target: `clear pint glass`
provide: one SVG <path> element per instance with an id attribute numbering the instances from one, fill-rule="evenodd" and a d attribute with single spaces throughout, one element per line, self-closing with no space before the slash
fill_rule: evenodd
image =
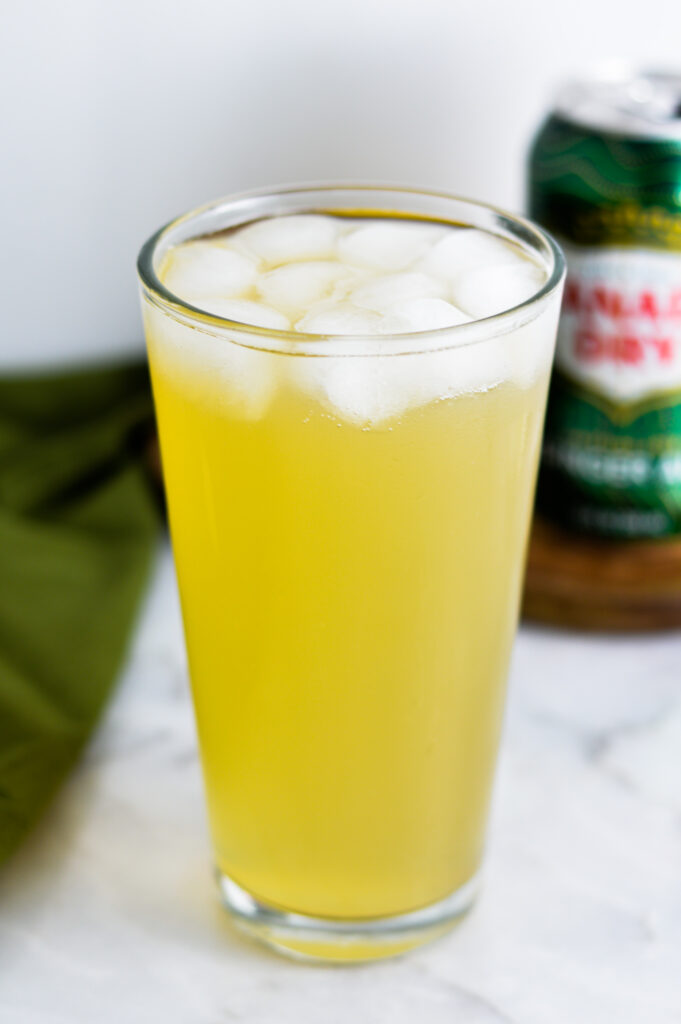
<path id="1" fill-rule="evenodd" d="M 224 903 L 239 924 L 269 943 L 299 956 L 358 961 L 402 952 L 441 933 L 472 904 L 477 885 L 503 711 L 507 671 L 516 625 L 543 418 L 563 280 L 563 260 L 552 240 L 530 222 L 448 195 L 378 187 L 314 186 L 247 194 L 207 205 L 169 224 L 145 244 L 139 259 L 142 303 L 216 868 Z M 191 239 L 214 238 L 250 223 L 314 212 L 343 221 L 401 221 L 475 229 L 506 241 L 541 269 L 541 283 L 530 297 L 504 311 L 451 326 L 376 336 L 307 333 L 241 322 L 181 299 L 162 282 L 166 253 Z"/>

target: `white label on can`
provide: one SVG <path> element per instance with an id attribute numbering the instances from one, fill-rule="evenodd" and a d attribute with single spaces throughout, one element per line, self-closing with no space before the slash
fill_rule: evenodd
<path id="1" fill-rule="evenodd" d="M 568 274 L 557 341 L 556 364 L 564 373 L 588 388 L 619 404 L 636 402 L 653 394 L 681 389 L 681 253 L 674 252 L 619 248 L 598 249 L 576 247 L 563 242 L 568 264 Z"/>

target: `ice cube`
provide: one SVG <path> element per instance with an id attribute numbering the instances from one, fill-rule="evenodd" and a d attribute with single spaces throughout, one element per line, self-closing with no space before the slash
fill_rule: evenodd
<path id="1" fill-rule="evenodd" d="M 338 244 L 338 250 L 341 260 L 350 264 L 387 271 L 396 271 L 404 269 L 414 263 L 442 236 L 444 229 L 438 226 L 420 223 L 382 221 L 365 224 L 341 237 Z"/>
<path id="2" fill-rule="evenodd" d="M 401 326 L 399 330 L 408 332 L 425 331 L 454 326 L 464 323 L 469 322 L 471 318 L 449 302 L 439 298 L 416 298 L 405 300 L 395 305 L 391 310 L 391 314 Z"/>
<path id="3" fill-rule="evenodd" d="M 325 390 L 328 401 L 344 420 L 361 425 L 376 425 L 399 415 L 406 406 L 400 380 L 392 380 L 391 366 L 386 365 L 391 357 L 375 357 L 363 358 L 349 357 L 342 360 L 335 360 L 336 365 L 329 367 L 325 382 Z"/>
<path id="4" fill-rule="evenodd" d="M 268 306 L 254 301 L 243 299 L 230 299 L 217 296 L 205 296 L 201 302 L 201 308 L 207 312 L 223 318 L 245 324 L 276 330 L 290 330 L 290 321 L 283 313 Z"/>
<path id="5" fill-rule="evenodd" d="M 257 264 L 255 260 L 237 252 L 231 251 L 214 242 L 200 240 L 186 243 L 169 251 L 165 258 L 160 274 L 161 279 L 166 288 L 177 296 L 190 302 L 207 295 L 235 296 L 252 286 L 257 274 Z"/>
<path id="6" fill-rule="evenodd" d="M 379 276 L 350 290 L 349 299 L 354 305 L 377 312 L 384 313 L 391 312 L 396 304 L 406 300 L 439 296 L 443 294 L 443 285 L 425 274 L 405 272 Z"/>
<path id="7" fill-rule="evenodd" d="M 528 260 L 523 262 L 517 259 L 512 263 L 500 266 L 480 267 L 462 272 L 453 281 L 451 291 L 453 301 L 472 317 L 479 318 L 489 316 L 512 308 L 522 303 L 538 291 L 545 280 L 544 272 Z"/>
<path id="8" fill-rule="evenodd" d="M 176 379 L 178 389 L 204 407 L 233 410 L 238 416 L 256 421 L 264 414 L 276 391 L 278 370 L 280 357 L 272 353 L 239 344 L 223 334 L 213 335 L 207 325 L 204 330 L 179 322 L 146 303 L 144 315 L 148 342 L 155 367 L 162 373 Z"/>
<path id="9" fill-rule="evenodd" d="M 267 273 L 256 283 L 257 290 L 262 299 L 270 305 L 292 313 L 297 312 L 300 317 L 314 304 L 331 295 L 337 285 L 353 278 L 352 271 L 337 262 L 323 261 L 296 263 L 282 266 Z"/>
<path id="10" fill-rule="evenodd" d="M 551 362 L 558 304 L 519 329 L 468 345 L 457 344 L 457 331 L 443 332 L 436 350 L 402 355 L 391 354 L 392 339 L 376 340 L 383 353 L 375 355 L 290 359 L 288 368 L 293 385 L 311 395 L 339 419 L 351 424 L 374 427 L 394 421 L 409 411 L 436 401 L 489 391 L 507 381 L 522 388 L 533 386 L 542 374 L 547 375 Z"/>
<path id="11" fill-rule="evenodd" d="M 405 375 L 404 391 L 410 407 L 418 407 L 440 399 L 452 398 L 457 395 L 484 390 L 498 382 L 499 378 L 483 353 L 475 350 L 477 346 L 459 346 L 454 345 L 449 349 L 406 356 L 399 360 L 401 372 Z"/>
<path id="12" fill-rule="evenodd" d="M 506 353 L 509 369 L 509 378 L 520 388 L 529 387 L 540 379 L 543 374 L 546 380 L 552 363 L 556 329 L 556 323 L 561 302 L 554 297 L 547 307 L 533 320 L 514 331 L 504 335 L 503 339 L 506 343 Z"/>
<path id="13" fill-rule="evenodd" d="M 504 361 L 477 350 L 477 346 L 454 346 L 448 349 L 427 353 L 396 355 L 389 354 L 365 356 L 325 357 L 295 360 L 294 385 L 312 395 L 342 421 L 362 426 L 377 426 L 398 418 L 410 410 L 437 400 L 488 389 L 503 380 L 506 369 Z"/>
<path id="14" fill-rule="evenodd" d="M 311 310 L 294 324 L 297 332 L 332 336 L 357 335 L 375 335 L 383 333 L 381 316 L 374 312 L 358 308 L 346 303 L 326 304 Z"/>
<path id="15" fill-rule="evenodd" d="M 280 216 L 256 222 L 241 229 L 230 238 L 230 244 L 239 251 L 253 254 L 264 261 L 270 267 L 293 262 L 328 259 L 335 257 L 337 237 L 340 231 L 339 223 L 334 218 L 316 214 L 301 214 Z"/>
<path id="16" fill-rule="evenodd" d="M 390 368 L 387 364 L 395 361 L 390 358 L 370 356 L 325 357 L 296 360 L 292 367 L 294 386 L 311 395 L 337 417 L 346 422 L 361 426 L 378 424 L 396 416 L 407 406 L 401 387 L 401 380 L 391 380 Z"/>
<path id="17" fill-rule="evenodd" d="M 212 383 L 213 391 L 222 403 L 228 404 L 246 418 L 253 420 L 261 419 L 275 394 L 277 384 L 276 373 L 277 361 L 282 357 L 269 352 L 249 348 L 230 341 L 223 341 L 222 349 L 215 363 L 215 374 Z"/>
<path id="18" fill-rule="evenodd" d="M 520 252 L 510 244 L 492 234 L 476 229 L 459 228 L 451 230 L 419 261 L 418 268 L 426 273 L 431 274 L 451 283 L 461 272 L 483 266 L 500 265 L 517 262 Z"/>

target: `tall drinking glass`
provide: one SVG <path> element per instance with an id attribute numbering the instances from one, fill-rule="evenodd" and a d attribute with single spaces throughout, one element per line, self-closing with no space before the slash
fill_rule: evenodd
<path id="1" fill-rule="evenodd" d="M 172 222 L 146 242 L 139 259 L 143 311 L 215 860 L 224 903 L 239 924 L 282 950 L 318 958 L 361 960 L 402 952 L 439 934 L 470 906 L 476 892 L 504 703 L 506 676 L 516 624 L 541 432 L 564 271 L 562 257 L 552 240 L 532 224 L 494 209 L 441 194 L 373 187 L 327 186 L 250 193 L 210 204 Z M 508 311 L 454 327 L 390 336 L 330 337 L 273 330 L 230 321 L 182 301 L 163 286 L 159 269 L 167 251 L 180 243 L 263 218 L 305 212 L 414 220 L 476 227 L 514 243 L 545 271 L 545 282 L 531 298 Z"/>

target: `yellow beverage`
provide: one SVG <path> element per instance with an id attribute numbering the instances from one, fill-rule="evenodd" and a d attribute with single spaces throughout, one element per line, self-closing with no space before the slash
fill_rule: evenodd
<path id="1" fill-rule="evenodd" d="M 219 867 L 247 890 L 279 906 L 318 916 L 363 917 L 402 913 L 441 899 L 473 876 L 479 861 L 503 704 L 503 687 L 516 619 L 525 537 L 543 410 L 543 388 L 505 388 L 429 404 L 380 429 L 366 430 L 336 420 L 291 389 L 280 392 L 263 419 L 254 423 L 233 414 L 207 380 L 190 393 L 156 353 L 161 341 L 151 344 L 155 399 L 163 441 L 163 460 L 212 827 Z"/>
<path id="2" fill-rule="evenodd" d="M 504 702 L 505 680 L 516 621 L 555 319 L 555 303 L 540 318 L 502 339 L 480 369 L 470 349 L 443 353 L 323 355 L 261 350 L 261 340 L 219 337 L 209 324 L 186 326 L 149 305 L 146 326 L 172 531 L 212 834 L 219 871 L 269 908 L 335 921 L 384 919 L 435 905 L 471 881 L 479 867 Z M 371 397 L 409 386 L 410 400 L 368 406 L 356 382 L 360 378 Z M 337 379 L 353 389 L 349 407 Z M 543 351 L 528 365 L 527 350 Z M 447 390 L 442 375 L 457 383 Z"/>

